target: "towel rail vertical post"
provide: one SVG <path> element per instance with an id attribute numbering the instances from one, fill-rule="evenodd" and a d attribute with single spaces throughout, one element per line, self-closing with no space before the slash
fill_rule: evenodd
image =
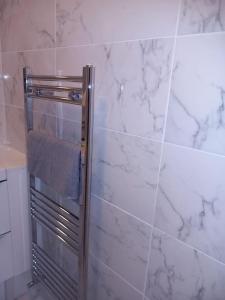
<path id="1" fill-rule="evenodd" d="M 26 135 L 27 137 L 29 131 L 33 129 L 33 99 L 28 96 L 28 87 L 30 82 L 28 78 L 29 74 L 30 74 L 30 70 L 28 67 L 24 67 L 23 70 L 23 75 L 24 95 L 25 112 L 26 120 L 25 124 L 26 130 Z M 32 243 L 35 242 L 36 244 L 37 230 L 37 224 L 35 220 L 31 220 L 31 218 L 29 221 L 31 230 L 31 234 L 30 232 L 32 242 L 30 246 L 30 253 L 32 253 Z M 34 185 L 33 184 L 34 180 L 34 176 L 30 175 L 28 179 L 28 186 Z M 32 282 L 28 285 L 33 285 L 35 281 L 32 274 Z M 32 254 L 30 257 L 31 263 L 31 267 L 33 264 Z M 29 200 L 28 206 L 29 204 L 29 210 L 31 210 L 31 205 Z M 28 191 L 30 198 L 30 188 Z M 26 141 L 28 140 L 26 137 Z"/>
<path id="2" fill-rule="evenodd" d="M 80 202 L 80 213 L 82 217 L 81 219 L 83 222 L 82 226 L 80 226 L 81 230 L 81 243 L 80 260 L 79 258 L 80 266 L 80 299 L 86 299 L 87 295 L 87 291 L 88 263 L 88 242 L 89 238 L 88 236 L 90 204 L 91 184 L 91 158 L 92 154 L 93 116 L 93 103 L 94 81 L 94 70 L 93 66 L 88 66 L 88 65 L 83 68 L 83 87 L 82 110 L 82 117 L 81 140 L 81 159 L 82 171 L 81 169 L 82 186 L 81 190 L 82 190 Z"/>

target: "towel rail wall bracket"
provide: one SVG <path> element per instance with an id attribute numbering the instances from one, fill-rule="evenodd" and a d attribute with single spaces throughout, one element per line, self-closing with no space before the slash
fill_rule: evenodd
<path id="1" fill-rule="evenodd" d="M 46 195 L 35 189 L 35 178 L 33 174 L 29 173 L 30 209 L 31 215 L 30 222 L 32 246 L 31 257 L 33 280 L 30 284 L 30 286 L 40 281 L 59 299 L 80 300 L 86 300 L 88 268 L 88 250 L 89 228 L 90 195 L 91 173 L 92 139 L 93 121 L 93 115 L 94 67 L 90 65 L 86 65 L 81 76 L 63 76 L 37 75 L 31 74 L 30 69 L 26 67 L 23 69 L 24 87 L 24 94 L 27 134 L 28 140 L 29 131 L 33 130 L 33 105 L 36 100 L 57 102 L 80 106 L 82 115 L 81 128 L 81 163 L 80 170 L 81 184 L 79 200 L 79 216 L 75 216 L 70 212 L 61 207 Z M 38 224 L 53 234 L 78 257 L 79 275 L 77 282 L 73 281 L 60 266 L 58 266 L 51 260 L 51 256 L 39 247 L 37 239 L 37 224 Z M 65 82 L 65 86 L 58 83 Z M 65 225 L 67 221 L 68 226 Z"/>

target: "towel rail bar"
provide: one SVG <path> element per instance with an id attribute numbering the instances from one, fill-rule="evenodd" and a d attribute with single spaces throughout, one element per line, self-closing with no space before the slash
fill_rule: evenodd
<path id="1" fill-rule="evenodd" d="M 51 268 L 48 263 L 45 262 L 41 257 L 36 254 L 38 253 L 33 253 L 32 258 L 33 256 L 33 261 L 36 262 L 37 265 L 40 265 L 41 268 L 47 270 L 46 274 L 50 274 L 50 276 L 54 275 L 55 280 L 62 290 L 63 289 L 64 289 L 64 293 L 69 293 L 66 295 L 72 295 L 76 296 L 76 292 L 77 292 L 74 288 L 69 285 L 67 281 L 63 280 L 62 279 L 58 273 L 54 271 L 55 270 Z"/>
<path id="2" fill-rule="evenodd" d="M 47 217 L 46 214 L 45 214 L 35 207 L 34 208 L 33 203 L 31 208 L 33 216 L 39 218 L 40 221 L 46 225 L 67 242 L 72 248 L 77 249 L 78 249 L 79 245 L 79 242 L 77 241 L 75 236 L 73 236 L 64 229 L 58 224 L 57 224 L 50 219 L 52 218 Z"/>
<path id="3" fill-rule="evenodd" d="M 69 297 L 69 299 L 67 293 L 65 294 L 63 290 L 61 288 L 58 283 L 56 283 L 54 279 L 53 279 L 51 275 L 47 274 L 46 273 L 46 272 L 40 265 L 35 263 L 35 261 L 33 261 L 34 266 L 34 270 L 35 270 L 38 275 L 39 273 L 40 278 L 42 281 L 42 282 L 46 283 L 46 281 L 49 282 L 50 286 L 52 286 L 54 289 L 54 293 L 55 293 L 58 295 L 58 299 L 63 300 L 73 300 L 73 298 Z"/>
<path id="4" fill-rule="evenodd" d="M 40 218 L 40 216 L 32 212 L 32 218 L 33 218 L 42 226 L 48 230 L 52 233 L 70 249 L 73 253 L 77 255 L 78 253 L 78 249 L 73 247 L 75 246 L 73 245 L 71 245 L 70 242 L 67 241 L 64 236 L 47 224 L 47 222 Z"/>
<path id="5" fill-rule="evenodd" d="M 37 253 L 35 254 L 43 258 L 51 267 L 53 269 L 62 277 L 64 281 L 68 282 L 69 285 L 76 290 L 78 285 L 76 281 L 74 280 L 67 274 L 65 272 L 62 268 L 56 265 L 53 260 L 49 257 L 48 256 L 42 248 L 37 245 L 38 244 L 33 243 L 32 246 L 33 246 L 32 253 Z"/>
<path id="6" fill-rule="evenodd" d="M 35 202 L 37 201 L 32 201 L 32 206 L 35 210 L 36 211 L 46 217 L 46 221 L 47 220 L 57 227 L 66 234 L 73 240 L 77 241 L 79 237 L 79 233 L 78 230 L 74 229 L 70 224 L 68 224 L 61 219 L 57 216 L 55 217 L 52 213 L 47 210 L 46 211 L 46 207 L 40 205 L 40 203 Z"/>
<path id="7" fill-rule="evenodd" d="M 78 227 L 79 227 L 79 218 L 78 218 L 71 213 L 69 212 L 64 208 L 63 208 L 48 197 L 44 195 L 40 192 L 36 190 L 36 189 L 32 187 L 30 190 L 32 196 L 33 196 L 43 202 L 52 209 L 56 211 L 56 212 L 60 214 L 73 224 Z"/>
<path id="8" fill-rule="evenodd" d="M 58 292 L 58 287 L 56 288 L 54 288 L 52 284 L 47 280 L 47 277 L 44 277 L 43 274 L 42 274 L 38 271 L 36 267 L 33 267 L 33 276 L 36 282 L 39 282 L 40 281 L 44 283 L 44 284 L 51 293 L 54 294 L 57 292 L 59 297 L 60 294 L 62 298 L 60 299 L 64 300 L 68 300 L 64 297 L 64 294 L 63 296 L 59 290 Z"/>
<path id="9" fill-rule="evenodd" d="M 47 213 L 58 222 L 60 223 L 71 231 L 75 234 L 78 235 L 79 233 L 79 226 L 77 226 L 75 225 L 63 216 L 57 212 L 56 212 L 39 199 L 34 197 L 32 197 L 32 204 L 36 205 L 42 209 L 40 210 L 44 210 Z"/>
<path id="10" fill-rule="evenodd" d="M 70 104 L 72 104 L 76 105 L 81 106 L 81 99 L 74 101 L 76 100 L 71 100 L 71 98 L 65 97 L 56 96 L 48 95 L 43 95 L 31 94 L 26 95 L 31 98 L 38 98 L 44 100 L 58 102 L 62 102 Z"/>
<path id="11" fill-rule="evenodd" d="M 65 86 L 57 86 L 45 85 L 31 84 L 30 86 L 29 84 L 29 89 L 43 89 L 57 91 L 61 92 L 66 91 L 73 91 L 77 93 L 82 94 L 82 89 L 80 88 Z"/>
<path id="12" fill-rule="evenodd" d="M 27 77 L 28 80 L 32 80 L 45 81 L 67 81 L 71 82 L 82 83 L 83 81 L 83 77 L 81 76 L 59 76 L 41 75 L 33 75 L 29 74 Z"/>

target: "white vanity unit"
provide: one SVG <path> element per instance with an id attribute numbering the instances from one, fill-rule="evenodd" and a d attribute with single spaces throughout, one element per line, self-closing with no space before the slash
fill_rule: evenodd
<path id="1" fill-rule="evenodd" d="M 25 155 L 15 150 L 5 146 L 0 146 L 0 284 L 11 277 L 16 276 L 30 269 L 30 251 L 29 224 L 27 182 L 27 175 Z"/>

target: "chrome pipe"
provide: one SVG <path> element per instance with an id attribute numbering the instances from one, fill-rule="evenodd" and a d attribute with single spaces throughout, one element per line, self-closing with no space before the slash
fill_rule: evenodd
<path id="1" fill-rule="evenodd" d="M 32 195 L 39 199 L 43 202 L 48 206 L 49 206 L 54 210 L 60 214 L 67 219 L 76 226 L 79 227 L 79 218 L 59 205 L 54 201 L 48 197 L 43 194 L 39 191 L 32 187 L 30 189 Z"/>
<path id="2" fill-rule="evenodd" d="M 32 194 L 32 202 L 46 212 L 53 218 L 57 221 L 61 223 L 65 226 L 75 234 L 78 235 L 79 231 L 79 227 L 70 222 L 69 220 L 57 212 L 56 212 L 52 209 L 46 204 L 39 199 L 35 197 Z"/>
<path id="3" fill-rule="evenodd" d="M 81 106 L 81 101 L 83 100 L 79 99 L 78 101 L 72 100 L 70 98 L 66 97 L 55 96 L 49 95 L 42 95 L 30 94 L 28 93 L 27 97 L 34 99 L 36 98 L 45 100 L 50 101 L 58 102 L 62 102 L 70 104 L 77 105 Z"/>
<path id="4" fill-rule="evenodd" d="M 65 81 L 81 83 L 83 82 L 83 77 L 79 76 L 59 76 L 41 75 L 31 75 L 29 74 L 27 78 L 31 80 L 48 81 Z"/>
<path id="5" fill-rule="evenodd" d="M 62 92 L 64 91 L 67 92 L 73 91 L 79 94 L 82 94 L 82 89 L 80 88 L 64 86 L 58 86 L 44 85 L 30 84 L 32 85 L 28 85 L 28 90 L 31 89 L 42 89 L 55 91 Z"/>
<path id="6" fill-rule="evenodd" d="M 68 292 L 76 296 L 77 291 L 72 287 L 70 285 L 67 281 L 63 280 L 62 279 L 58 273 L 45 262 L 40 256 L 36 255 L 36 253 L 33 253 L 33 261 L 37 262 L 37 264 L 41 266 L 43 269 L 47 270 L 46 273 L 50 274 L 50 278 L 52 274 L 54 277 L 52 276 L 58 284 L 63 289 L 65 289 L 65 293 Z"/>
<path id="7" fill-rule="evenodd" d="M 35 279 L 35 281 L 43 283 L 44 285 L 48 290 L 49 292 L 50 290 L 50 293 L 56 296 L 58 297 L 55 299 L 59 299 L 58 296 L 60 295 L 56 295 L 56 291 L 47 281 L 46 283 L 46 278 L 44 281 L 43 276 L 43 274 L 40 274 L 38 270 L 33 265 L 33 269 L 32 272 L 33 276 Z"/>
<path id="8" fill-rule="evenodd" d="M 55 224 L 48 215 L 43 213 L 44 212 L 37 209 L 37 208 L 33 206 L 33 203 L 31 208 L 33 215 L 37 217 L 47 224 L 52 230 L 56 232 L 73 247 L 78 249 L 79 241 L 77 237 L 68 233 L 68 230 L 64 229 L 66 228 L 60 225 L 59 222 L 55 222 Z"/>
<path id="9" fill-rule="evenodd" d="M 47 282 L 45 281 L 49 282 L 50 286 L 54 287 L 53 293 L 57 295 L 58 299 L 68 300 L 68 296 L 63 293 L 63 292 L 59 285 L 53 280 L 51 276 L 46 276 L 45 272 L 42 267 L 35 262 L 33 260 L 33 268 L 39 276 L 41 281 L 45 283 Z M 71 299 L 70 297 L 69 299 Z"/>
<path id="10" fill-rule="evenodd" d="M 69 243 L 61 233 L 60 235 L 60 232 L 54 229 L 52 229 L 52 227 L 48 225 L 48 223 L 44 221 L 40 217 L 33 213 L 32 214 L 32 218 L 47 230 L 49 231 L 61 241 L 76 255 L 78 255 L 79 251 L 79 249 L 73 245 L 70 244 L 70 241 Z"/>
<path id="11" fill-rule="evenodd" d="M 41 215 L 46 217 L 46 221 L 47 220 L 53 225 L 57 227 L 63 232 L 68 235 L 71 239 L 78 243 L 79 237 L 78 232 L 74 231 L 70 228 L 69 227 L 67 223 L 65 226 L 65 224 L 61 222 L 61 220 L 56 219 L 51 213 L 47 212 L 46 212 L 45 208 L 41 207 L 39 204 L 35 203 L 32 200 L 32 208 L 34 208 L 36 212 L 40 213 Z"/>
<path id="12" fill-rule="evenodd" d="M 57 266 L 57 264 L 46 254 L 44 250 L 37 245 L 38 244 L 33 243 L 32 246 L 33 247 L 32 251 L 36 253 L 41 257 L 48 263 L 50 264 L 52 268 L 64 278 L 71 286 L 72 287 L 76 290 L 77 290 L 77 282 L 72 279 L 61 267 Z"/>

